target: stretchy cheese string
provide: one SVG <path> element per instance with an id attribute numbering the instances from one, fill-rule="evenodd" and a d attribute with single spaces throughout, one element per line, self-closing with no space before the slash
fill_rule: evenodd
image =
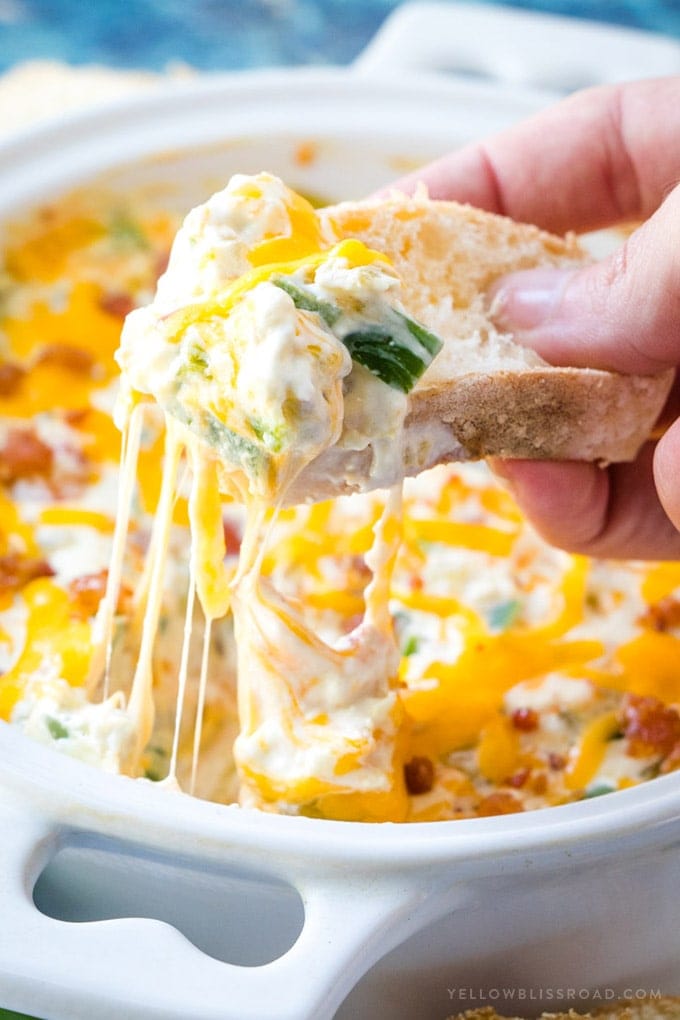
<path id="1" fill-rule="evenodd" d="M 208 677 L 212 628 L 213 621 L 225 617 L 231 605 L 233 570 L 224 563 L 226 551 L 222 513 L 222 503 L 215 457 L 192 437 L 187 448 L 192 470 L 192 480 L 189 501 L 189 517 L 191 533 L 191 561 L 197 596 L 203 611 L 204 621 L 198 695 L 193 739 L 190 792 L 194 793 L 196 787 Z"/>
<path id="2" fill-rule="evenodd" d="M 205 703 L 208 675 L 211 639 L 212 620 L 206 618 L 204 624 L 203 640 L 199 684 L 199 688 L 194 731 L 190 785 L 190 793 L 194 795 L 196 787 Z"/>
<path id="3" fill-rule="evenodd" d="M 172 748 L 167 780 L 176 785 L 176 775 L 180 736 L 187 685 L 189 657 L 193 627 L 193 619 L 196 589 L 193 560 L 191 560 L 184 627 L 182 648 L 178 680 L 178 686 L 175 715 L 175 723 Z"/>
<path id="4" fill-rule="evenodd" d="M 372 572 L 372 578 L 364 593 L 365 605 L 364 620 L 384 633 L 392 635 L 392 617 L 389 609 L 390 587 L 396 559 L 401 541 L 403 513 L 403 485 L 396 485 L 389 491 L 384 511 L 375 526 L 373 544 L 365 557 L 366 564 Z"/>
<path id="5" fill-rule="evenodd" d="M 166 422 L 166 441 L 161 490 L 156 511 L 149 554 L 151 564 L 149 587 L 145 602 L 141 641 L 128 704 L 128 711 L 135 724 L 136 744 L 133 757 L 133 768 L 138 760 L 151 734 L 154 717 L 153 684 L 153 653 L 163 598 L 163 583 L 176 489 L 180 458 L 183 450 L 183 444 L 179 435 L 179 426 L 169 417 Z"/>
<path id="6" fill-rule="evenodd" d="M 136 405 L 128 416 L 123 428 L 120 477 L 118 486 L 115 528 L 105 594 L 100 607 L 101 637 L 99 648 L 103 650 L 104 664 L 103 700 L 108 699 L 110 688 L 110 673 L 113 648 L 115 615 L 119 597 L 125 552 L 125 547 L 129 526 L 134 487 L 137 474 L 137 466 L 143 423 L 144 409 L 142 405 Z M 88 684 L 89 689 L 99 680 L 101 668 L 101 651 L 94 656 Z"/>

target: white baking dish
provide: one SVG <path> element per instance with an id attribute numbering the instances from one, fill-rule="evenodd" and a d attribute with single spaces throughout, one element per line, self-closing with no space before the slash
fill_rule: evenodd
<path id="1" fill-rule="evenodd" d="M 3 723 L 0 733 L 0 1004 L 53 1020 L 210 1020 L 388 1017 L 403 1020 L 439 1017 L 481 1001 L 501 1006 L 514 994 L 512 1010 L 526 1013 L 645 991 L 680 992 L 680 929 L 675 901 L 680 875 L 680 776 L 674 775 L 605 798 L 518 816 L 408 826 L 351 824 L 273 816 L 201 802 L 142 783 L 103 774 L 31 743 Z M 358 195 L 395 176 L 406 166 L 511 123 L 544 105 L 557 87 L 583 80 L 619 79 L 633 50 L 655 70 L 680 70 L 680 51 L 671 44 L 585 29 L 550 64 L 549 89 L 537 90 L 545 50 L 525 46 L 528 30 L 554 31 L 554 25 L 514 15 L 500 24 L 488 10 L 456 20 L 454 9 L 419 5 L 402 13 L 353 71 L 301 71 L 220 77 L 178 85 L 27 133 L 4 145 L 0 153 L 0 217 L 5 218 L 104 172 L 111 188 L 149 187 L 164 202 L 193 203 L 235 171 L 273 170 L 298 187 L 333 197 Z M 463 46 L 467 70 L 480 38 L 493 38 L 499 24 L 505 45 L 493 52 L 519 54 L 531 88 L 507 85 L 514 64 L 505 60 L 504 84 L 425 74 L 447 35 Z M 302 166 L 295 156 L 300 143 L 312 142 L 316 158 Z M 407 49 L 418 65 L 404 74 Z"/>

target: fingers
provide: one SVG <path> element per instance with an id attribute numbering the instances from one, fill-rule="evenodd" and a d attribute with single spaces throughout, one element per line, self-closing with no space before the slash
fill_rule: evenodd
<path id="1" fill-rule="evenodd" d="M 675 422 L 658 442 L 654 457 L 653 468 L 655 482 L 660 501 L 666 513 L 676 528 L 680 529 L 680 420 Z"/>
<path id="2" fill-rule="evenodd" d="M 418 181 L 425 181 L 433 198 L 457 199 L 556 231 L 584 231 L 637 219 L 647 220 L 612 257 L 592 267 L 570 272 L 538 270 L 510 276 L 500 283 L 496 296 L 497 323 L 552 364 L 599 368 L 635 374 L 654 374 L 680 365 L 680 191 L 675 186 L 680 176 L 680 81 L 679 77 L 588 90 L 481 144 L 468 146 L 398 182 L 404 190 L 412 190 Z M 650 442 L 633 464 L 615 465 L 606 470 L 580 463 L 496 462 L 495 469 L 508 481 L 525 513 L 547 540 L 569 550 L 597 556 L 648 559 L 680 557 L 680 423 L 676 421 L 655 447 Z M 680 392 L 677 385 L 665 410 L 668 417 Z"/>
<path id="3" fill-rule="evenodd" d="M 676 559 L 680 557 L 680 533 L 660 503 L 654 484 L 654 446 L 648 443 L 635 463 L 612 466 L 606 471 L 589 464 L 573 462 L 493 461 L 492 468 L 509 486 L 523 511 L 539 533 L 550 543 L 569 551 L 598 557 L 636 559 Z M 676 524 L 680 525 L 680 480 L 676 471 L 677 492 L 675 498 L 669 493 L 668 509 L 673 509 Z M 676 448 L 669 454 L 680 453 L 680 430 Z"/>
<path id="4" fill-rule="evenodd" d="M 624 245 L 607 259 L 579 271 L 535 270 L 511 275 L 499 282 L 496 301 L 498 326 L 511 331 L 517 341 L 531 347 L 552 364 L 607 369 L 626 373 L 655 374 L 680 363 L 680 193 L 678 186 L 647 222 L 630 236 Z"/>
<path id="5" fill-rule="evenodd" d="M 588 268 L 568 273 L 544 270 L 515 274 L 500 282 L 496 298 L 499 327 L 511 330 L 516 340 L 536 349 L 549 363 L 606 369 L 629 373 L 651 374 L 680 365 L 680 205 L 680 188 L 675 187 L 646 222 L 609 259 Z M 632 465 L 617 465 L 605 472 L 584 464 L 505 464 L 499 469 L 509 479 L 525 512 L 548 541 L 568 549 L 597 556 L 652 559 L 680 557 L 680 423 L 676 421 L 659 442 L 655 453 L 651 444 Z M 664 422 L 677 415 L 680 390 L 677 379 L 664 412 Z M 623 200 L 618 208 L 630 208 Z M 675 165 L 680 172 L 680 154 Z"/>
<path id="6" fill-rule="evenodd" d="M 602 87 L 578 93 L 556 106 L 484 142 L 466 147 L 400 180 L 395 186 L 411 192 L 419 180 L 427 184 L 432 198 L 455 199 L 560 233 L 570 230 L 583 231 L 650 216 L 680 177 L 680 77 Z"/>
<path id="7" fill-rule="evenodd" d="M 675 378 L 663 408 L 656 425 L 653 435 L 657 440 L 680 415 L 680 374 L 676 373 Z"/>
<path id="8" fill-rule="evenodd" d="M 609 493 L 608 476 L 593 465 L 574 462 L 545 462 L 494 459 L 490 463 L 494 473 L 506 482 L 522 510 L 541 535 L 550 543 L 574 552 L 580 551 L 595 541 L 603 530 Z"/>

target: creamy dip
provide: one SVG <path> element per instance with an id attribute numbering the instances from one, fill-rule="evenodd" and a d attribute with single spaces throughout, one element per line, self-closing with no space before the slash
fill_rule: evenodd
<path id="1" fill-rule="evenodd" d="M 383 256 L 325 235 L 311 206 L 270 175 L 239 178 L 180 223 L 141 197 L 130 204 L 102 191 L 72 195 L 7 230 L 0 378 L 0 717 L 59 751 L 106 769 L 149 779 L 209 798 L 276 811 L 358 820 L 434 820 L 526 810 L 614 791 L 676 768 L 680 759 L 680 567 L 676 564 L 596 563 L 549 548 L 481 464 L 439 468 L 404 483 L 402 515 L 398 494 L 368 493 L 319 504 L 280 508 L 290 478 L 328 447 L 371 451 L 372 481 L 390 475 L 390 459 L 398 454 L 407 395 L 377 373 L 376 340 L 392 330 L 399 346 L 421 360 L 431 353 L 405 324 L 396 275 Z"/>

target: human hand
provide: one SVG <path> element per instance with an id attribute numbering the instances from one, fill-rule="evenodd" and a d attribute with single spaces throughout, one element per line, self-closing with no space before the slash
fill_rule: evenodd
<path id="1" fill-rule="evenodd" d="M 410 191 L 419 180 L 426 183 L 432 198 L 459 200 L 558 232 L 583 231 L 644 219 L 644 223 L 608 259 L 579 271 L 531 270 L 504 278 L 497 293 L 498 323 L 553 364 L 606 369 L 626 373 L 652 374 L 680 366 L 680 185 L 680 77 L 592 89 L 578 93 L 551 109 L 483 143 L 468 146 L 397 182 L 397 187 Z M 635 462 L 602 469 L 592 464 L 496 460 L 492 466 L 514 492 L 526 515 L 549 542 L 570 550 L 597 556 L 652 559 L 680 557 L 680 384 L 676 381 L 662 419 L 668 426 L 661 439 L 647 443 Z"/>

